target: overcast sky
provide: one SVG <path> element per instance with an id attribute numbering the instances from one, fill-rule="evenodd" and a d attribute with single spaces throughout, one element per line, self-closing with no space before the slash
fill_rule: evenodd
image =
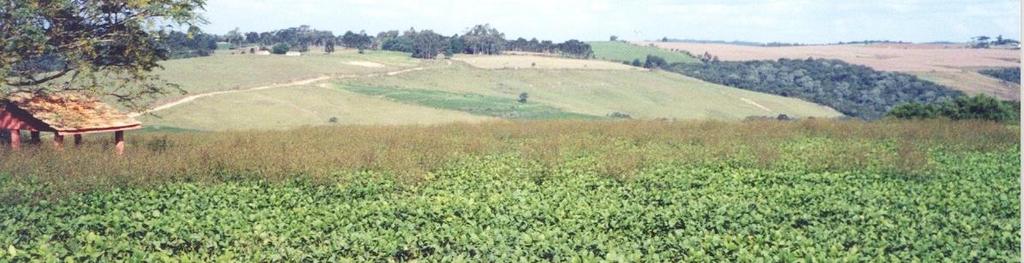
<path id="1" fill-rule="evenodd" d="M 862 40 L 896 40 L 920 42 L 939 41 L 966 41 L 977 35 L 1002 35 L 1019 40 L 1021 19 L 1019 0 L 705 0 L 500 0 L 494 1 L 472 0 L 402 0 L 384 1 L 362 0 L 209 0 L 204 16 L 211 22 L 203 28 L 210 33 L 222 34 L 237 27 L 244 31 L 265 31 L 301 25 L 342 33 L 348 30 L 365 30 L 370 33 L 393 29 L 431 29 L 446 35 L 458 33 L 475 24 L 489 23 L 506 34 L 506 38 L 531 37 L 561 41 L 569 39 L 602 40 L 613 34 L 629 40 L 657 39 L 664 36 L 681 39 L 726 40 L 815 43 Z"/>

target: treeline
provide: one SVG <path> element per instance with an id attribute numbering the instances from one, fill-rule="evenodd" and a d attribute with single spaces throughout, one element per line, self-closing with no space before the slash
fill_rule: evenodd
<path id="1" fill-rule="evenodd" d="M 971 97 L 964 96 L 948 101 L 927 104 L 919 103 L 909 103 L 896 106 L 886 116 L 901 119 L 926 119 L 943 118 L 955 120 L 985 120 L 1003 122 L 1015 122 L 1019 121 L 1020 106 L 1019 102 L 1011 101 L 1001 101 L 993 97 L 982 95 Z"/>
<path id="2" fill-rule="evenodd" d="M 188 33 L 176 31 L 162 31 L 158 32 L 160 43 L 162 47 L 166 50 L 168 57 L 173 59 L 206 56 L 211 55 L 217 49 L 219 36 L 204 33 L 197 28 L 192 28 Z"/>
<path id="3" fill-rule="evenodd" d="M 194 32 L 188 35 L 200 37 L 187 41 L 181 38 L 186 33 L 172 32 L 168 38 L 168 47 L 172 49 L 172 53 L 183 54 L 207 55 L 215 49 L 217 42 L 225 42 L 234 47 L 243 47 L 248 46 L 277 52 L 283 50 L 305 52 L 312 47 L 318 47 L 329 53 L 334 51 L 336 46 L 363 50 L 370 49 L 396 51 L 411 53 L 414 58 L 434 58 L 440 55 L 451 56 L 455 54 L 473 54 L 496 55 L 509 51 L 557 54 L 568 57 L 588 59 L 594 57 L 590 44 L 576 40 L 569 40 L 558 44 L 552 41 L 520 38 L 508 41 L 504 34 L 488 24 L 473 26 L 461 35 L 457 34 L 446 36 L 430 30 L 417 31 L 414 27 L 402 32 L 398 30 L 385 31 L 374 35 L 361 31 L 357 33 L 349 31 L 337 37 L 330 31 L 316 30 L 306 25 L 267 32 L 250 32 L 244 33 L 236 29 L 222 36 Z"/>
<path id="4" fill-rule="evenodd" d="M 549 40 L 540 41 L 535 38 L 528 40 L 521 38 L 511 41 L 506 40 L 505 34 L 486 24 L 474 26 L 461 35 L 443 36 L 431 30 L 416 31 L 412 29 L 405 31 L 401 34 L 396 30 L 379 33 L 374 39 L 374 43 L 378 43 L 380 49 L 394 51 L 407 52 L 418 58 L 434 58 L 441 54 L 449 57 L 455 54 L 467 54 L 498 55 L 508 51 L 544 53 L 556 54 L 568 57 L 588 59 L 593 57 L 593 51 L 589 44 L 576 40 L 571 40 L 561 43 L 555 43 Z"/>
<path id="5" fill-rule="evenodd" d="M 999 47 L 1016 46 L 1021 43 L 1017 40 L 1012 39 L 1008 38 L 1005 38 L 1001 35 L 994 38 L 982 35 L 982 36 L 971 37 L 970 47 L 975 48 L 982 49 L 994 47 Z"/>
<path id="6" fill-rule="evenodd" d="M 1005 81 L 1020 84 L 1020 68 L 1018 67 L 1016 68 L 1004 68 L 988 69 L 980 70 L 979 73 L 986 75 Z"/>
<path id="7" fill-rule="evenodd" d="M 849 116 L 867 119 L 879 119 L 897 105 L 908 103 L 919 103 L 928 104 L 952 99 L 964 95 L 960 92 L 922 80 L 914 76 L 901 73 L 877 71 L 864 66 L 850 64 L 839 60 L 809 59 L 800 60 L 784 59 L 773 61 L 726 62 L 714 60 L 706 60 L 702 63 L 688 64 L 678 63 L 665 67 L 665 69 L 714 83 L 755 91 L 802 99 L 831 107 Z"/>

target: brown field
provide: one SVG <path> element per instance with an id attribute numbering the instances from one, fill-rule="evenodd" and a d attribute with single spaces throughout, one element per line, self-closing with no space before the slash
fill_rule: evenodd
<path id="1" fill-rule="evenodd" d="M 468 55 L 464 56 L 456 56 L 454 60 L 465 62 L 477 68 L 492 69 L 582 69 L 609 70 L 647 70 L 642 68 L 611 62 L 599 60 L 590 60 L 574 59 L 544 56 L 513 55 L 495 56 L 477 56 Z"/>
<path id="2" fill-rule="evenodd" d="M 710 53 L 726 61 L 793 59 L 818 58 L 839 59 L 850 63 L 868 66 L 877 70 L 902 72 L 916 75 L 970 94 L 982 93 L 997 96 L 1001 98 L 1017 100 L 1021 87 L 978 75 L 975 70 L 980 68 L 1003 67 L 1017 67 L 1021 63 L 1019 50 L 999 49 L 972 49 L 951 45 L 905 44 L 853 45 L 829 45 L 782 47 L 764 47 L 717 44 L 641 42 L 642 45 L 653 44 L 661 48 L 683 50 L 696 54 Z M 980 83 L 979 78 L 989 79 Z"/>

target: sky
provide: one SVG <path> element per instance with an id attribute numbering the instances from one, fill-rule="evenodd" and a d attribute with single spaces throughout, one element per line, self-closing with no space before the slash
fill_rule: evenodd
<path id="1" fill-rule="evenodd" d="M 223 34 L 237 27 L 244 32 L 253 31 L 261 32 L 302 25 L 341 34 L 349 30 L 355 31 L 364 30 L 371 34 L 386 30 L 415 28 L 419 30 L 428 29 L 447 35 L 463 32 L 472 25 L 488 23 L 506 34 L 506 38 L 524 37 L 561 41 L 570 39 L 589 40 L 605 40 L 614 35 L 626 40 L 647 40 L 660 38 L 797 43 L 826 43 L 863 40 L 887 40 L 920 42 L 943 41 L 968 41 L 971 37 L 981 35 L 1001 35 L 1020 40 L 1021 9 L 1019 0 L 716 0 L 399 0 L 385 1 L 363 0 L 209 0 L 203 15 L 210 23 L 201 27 L 207 32 Z"/>

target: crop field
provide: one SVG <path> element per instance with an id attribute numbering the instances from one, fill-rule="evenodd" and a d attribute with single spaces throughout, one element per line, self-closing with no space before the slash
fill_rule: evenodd
<path id="1" fill-rule="evenodd" d="M 607 61 L 574 59 L 545 56 L 524 56 L 520 55 L 492 56 L 473 56 L 469 55 L 463 56 L 455 56 L 454 60 L 464 62 L 475 67 L 487 69 L 584 69 L 607 70 L 645 70 L 645 69 Z"/>
<path id="2" fill-rule="evenodd" d="M 795 261 L 1019 261 L 1019 128 L 994 123 L 937 121 L 871 122 L 809 120 L 793 122 L 758 121 L 748 122 L 579 121 L 497 122 L 427 126 L 348 126 L 272 131 L 130 133 L 128 156 L 109 156 L 104 137 L 88 137 L 86 145 L 56 153 L 48 147 L 27 147 L 20 152 L 0 151 L 0 261 L 506 261 Z"/>
<path id="3" fill-rule="evenodd" d="M 597 41 L 593 42 L 588 42 L 592 47 L 595 57 L 599 59 L 618 62 L 627 61 L 631 62 L 635 59 L 643 63 L 648 55 L 653 55 L 663 58 L 669 63 L 697 63 L 697 59 L 682 52 L 673 51 L 660 48 L 624 42 Z"/>
<path id="4" fill-rule="evenodd" d="M 818 58 L 839 59 L 849 63 L 867 66 L 877 70 L 902 72 L 922 76 L 969 94 L 987 94 L 1006 99 L 1017 100 L 1020 89 L 1019 85 L 1002 83 L 997 80 L 978 75 L 976 71 L 981 68 L 1004 67 L 1018 67 L 1020 63 L 1020 50 L 996 49 L 972 49 L 954 46 L 936 45 L 830 45 L 779 47 L 764 47 L 721 44 L 706 44 L 671 42 L 642 42 L 641 45 L 653 44 L 661 48 L 683 50 L 696 54 L 709 53 L 727 61 L 762 60 L 775 60 L 781 58 L 797 59 Z M 990 79 L 980 84 L 974 81 L 980 77 Z"/>
<path id="5" fill-rule="evenodd" d="M 510 119 L 593 119 L 598 117 L 566 112 L 543 104 L 529 102 L 519 102 L 513 98 L 488 96 L 476 94 L 463 94 L 432 90 L 388 88 L 347 85 L 342 85 L 341 89 L 372 96 L 378 96 L 405 103 L 465 112 L 480 115 Z"/>
<path id="6" fill-rule="evenodd" d="M 509 70 L 484 70 L 458 64 L 388 77 L 351 79 L 341 80 L 342 84 L 369 87 L 414 89 L 440 91 L 459 94 L 476 94 L 513 100 L 522 92 L 529 93 L 529 101 L 548 105 L 563 111 L 595 116 L 605 116 L 614 112 L 626 113 L 635 118 L 652 119 L 660 118 L 675 119 L 709 119 L 738 120 L 751 116 L 774 116 L 781 113 L 802 117 L 833 117 L 842 115 L 832 109 L 800 100 L 737 89 L 709 83 L 672 73 L 656 71 L 582 70 L 535 70 L 531 69 Z"/>

